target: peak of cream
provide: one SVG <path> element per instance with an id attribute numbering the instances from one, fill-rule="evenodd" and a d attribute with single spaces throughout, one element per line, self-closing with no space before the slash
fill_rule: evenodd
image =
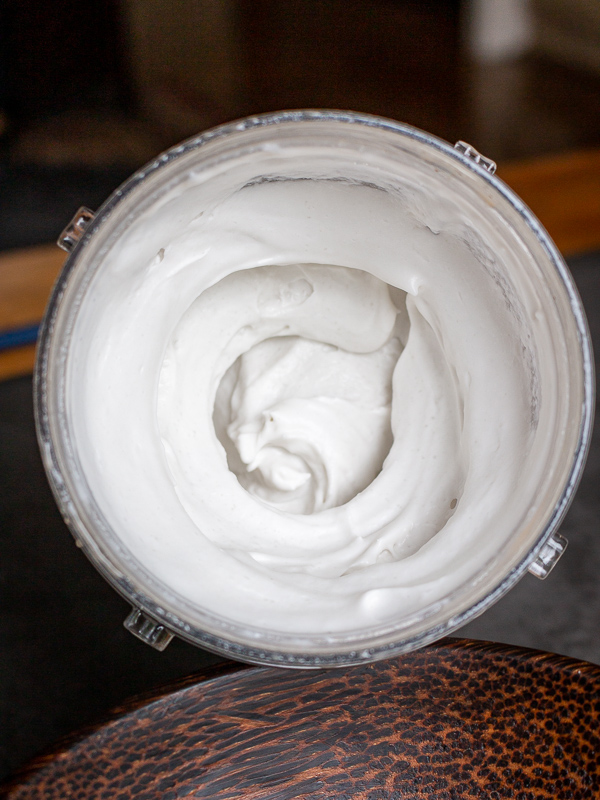
<path id="1" fill-rule="evenodd" d="M 402 347 L 393 335 L 398 311 L 392 302 L 386 285 L 366 272 L 316 265 L 267 266 L 234 273 L 200 295 L 177 325 L 163 363 L 159 401 L 159 426 L 172 458 L 170 465 L 174 475 L 199 475 L 203 470 L 203 454 L 212 447 L 215 431 L 226 452 L 229 467 L 248 491 L 270 505 L 295 513 L 308 514 L 344 504 L 368 486 L 378 474 L 391 445 L 390 413 L 392 372 Z M 209 387 L 214 403 L 214 420 L 207 416 L 203 426 L 196 418 L 196 400 Z M 217 329 L 221 346 L 198 350 L 198 342 L 212 340 Z M 187 504 L 193 516 L 191 497 Z"/>
<path id="2" fill-rule="evenodd" d="M 70 399 L 82 467 L 101 511 L 129 554 L 172 593 L 216 616 L 258 629 L 306 634 L 362 630 L 440 602 L 462 583 L 478 575 L 526 513 L 527 482 L 542 467 L 534 442 L 539 403 L 536 358 L 529 325 L 546 325 L 542 314 L 535 322 L 536 294 L 521 286 L 518 295 L 495 268 L 494 227 L 488 225 L 486 250 L 474 233 L 476 224 L 452 205 L 450 194 L 386 192 L 360 181 L 284 179 L 251 183 L 234 191 L 209 191 L 192 177 L 158 205 L 141 214 L 107 255 L 78 319 L 76 332 L 89 343 L 72 367 L 77 374 Z"/>

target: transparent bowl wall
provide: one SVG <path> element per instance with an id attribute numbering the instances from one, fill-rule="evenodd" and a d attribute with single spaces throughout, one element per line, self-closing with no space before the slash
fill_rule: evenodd
<path id="1" fill-rule="evenodd" d="M 44 463 L 59 506 L 77 542 L 106 579 L 137 608 L 188 641 L 217 652 L 251 662 L 304 666 L 337 665 L 373 660 L 419 647 L 448 633 L 482 611 L 508 590 L 525 572 L 558 527 L 572 497 L 583 467 L 591 429 L 593 382 L 590 342 L 581 305 L 563 260 L 541 226 L 516 195 L 494 176 L 446 143 L 406 125 L 358 114 L 308 111 L 266 115 L 223 126 L 192 139 L 160 156 L 117 190 L 101 208 L 68 259 L 54 291 L 41 333 L 35 379 L 38 434 Z M 543 400 L 553 411 L 540 438 L 545 466 L 542 477 L 532 489 L 530 507 L 523 510 L 522 523 L 508 533 L 495 554 L 479 574 L 431 606 L 371 629 L 330 635 L 299 635 L 242 625 L 192 604 L 155 578 L 126 548 L 91 492 L 81 462 L 72 417 L 72 384 L 78 379 L 73 363 L 85 358 L 88 310 L 93 287 L 102 279 L 103 261 L 140 213 L 160 208 L 161 200 L 193 170 L 197 180 L 213 182 L 218 192 L 231 193 L 271 172 L 273 153 L 277 154 L 279 173 L 283 158 L 290 176 L 369 181 L 387 191 L 396 191 L 407 175 L 435 193 L 436 180 L 453 188 L 455 202 L 477 220 L 470 247 L 485 246 L 488 226 L 501 235 L 507 258 L 499 260 L 499 272 L 516 293 L 533 288 L 549 322 L 547 338 L 534 345 L 552 353 L 552 367 L 542 379 Z"/>

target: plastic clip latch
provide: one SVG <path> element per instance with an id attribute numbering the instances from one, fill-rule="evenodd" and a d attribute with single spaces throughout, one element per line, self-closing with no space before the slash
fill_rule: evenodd
<path id="1" fill-rule="evenodd" d="M 165 626 L 149 617 L 141 610 L 134 607 L 124 622 L 124 627 L 135 636 L 147 644 L 160 651 L 162 651 L 166 648 L 173 638 L 173 634 Z"/>
<path id="2" fill-rule="evenodd" d="M 84 233 L 88 226 L 94 218 L 95 214 L 89 208 L 81 206 L 70 222 L 61 233 L 57 240 L 57 245 L 67 252 L 71 252 Z"/>
<path id="3" fill-rule="evenodd" d="M 495 173 L 497 167 L 496 162 L 484 156 L 469 144 L 460 140 L 455 143 L 454 148 L 465 156 L 481 166 L 491 174 Z"/>
<path id="4" fill-rule="evenodd" d="M 567 548 L 568 542 L 566 538 L 559 534 L 554 534 L 545 544 L 536 558 L 529 567 L 529 572 L 539 579 L 545 579 L 556 565 L 558 561 Z"/>

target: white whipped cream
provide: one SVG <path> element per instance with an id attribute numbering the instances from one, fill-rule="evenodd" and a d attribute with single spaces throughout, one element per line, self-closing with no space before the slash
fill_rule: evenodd
<path id="1" fill-rule="evenodd" d="M 154 577 L 189 604 L 236 623 L 284 632 L 323 633 L 365 629 L 438 603 L 464 581 L 475 580 L 527 514 L 528 491 L 538 475 L 543 447 L 535 436 L 540 401 L 531 324 L 545 331 L 534 290 L 524 282 L 515 292 L 501 266 L 514 259 L 491 223 L 475 213 L 468 220 L 447 195 L 407 179 L 402 191 L 387 192 L 356 181 L 282 180 L 252 183 L 232 192 L 216 178 L 210 191 L 193 176 L 139 215 L 106 255 L 83 304 L 73 336 L 83 343 L 72 353 L 70 407 L 83 470 L 100 509 L 124 547 Z"/>
<path id="2" fill-rule="evenodd" d="M 293 513 L 310 514 L 347 503 L 376 479 L 392 443 L 390 420 L 393 371 L 403 345 L 394 333 L 398 311 L 390 299 L 387 285 L 365 272 L 313 264 L 281 267 L 264 267 L 235 273 L 200 295 L 176 327 L 166 354 L 159 389 L 158 419 L 171 470 L 189 484 L 184 475 L 197 476 L 207 446 L 211 447 L 215 431 L 228 456 L 229 467 L 248 491 L 270 505 Z M 207 389 L 215 410 L 202 427 L 197 419 L 197 400 Z M 217 332 L 221 346 L 198 353 L 198 342 L 213 338 Z M 180 495 L 193 518 L 195 502 Z M 215 396 L 214 385 L 220 381 L 220 387 Z"/>

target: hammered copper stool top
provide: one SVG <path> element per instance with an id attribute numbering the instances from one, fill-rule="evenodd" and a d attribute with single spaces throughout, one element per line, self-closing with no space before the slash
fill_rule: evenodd
<path id="1" fill-rule="evenodd" d="M 296 671 L 226 665 L 219 674 L 197 676 L 184 686 L 117 712 L 111 720 L 36 762 L 0 795 L 11 800 L 34 798 L 173 800 L 177 798 L 253 798 L 268 799 L 309 798 L 421 799 L 498 798 L 532 799 L 600 798 L 600 667 L 544 653 L 475 642 L 444 640 L 438 644 L 392 660 L 340 670 Z"/>

